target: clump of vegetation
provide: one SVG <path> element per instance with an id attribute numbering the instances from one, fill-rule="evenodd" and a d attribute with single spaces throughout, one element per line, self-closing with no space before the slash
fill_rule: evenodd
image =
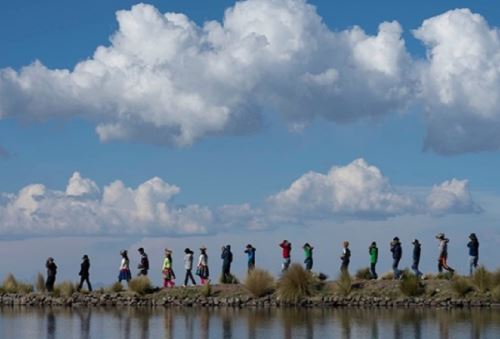
<path id="1" fill-rule="evenodd" d="M 125 291 L 123 286 L 120 282 L 116 282 L 114 283 L 107 289 L 111 292 L 117 293 Z"/>
<path id="2" fill-rule="evenodd" d="M 349 295 L 352 290 L 352 280 L 348 272 L 346 271 L 342 271 L 339 276 L 339 277 L 336 282 L 335 286 L 334 291 L 335 292 L 343 296 L 345 296 Z"/>
<path id="3" fill-rule="evenodd" d="M 435 279 L 448 280 L 452 280 L 453 278 L 453 273 L 449 272 L 440 272 L 435 278 Z"/>
<path id="4" fill-rule="evenodd" d="M 315 284 L 318 280 L 313 277 L 312 273 L 306 270 L 300 264 L 292 264 L 287 271 L 283 274 L 278 283 L 278 287 L 277 292 L 280 299 L 286 302 L 296 302 L 305 297 L 312 295 Z"/>
<path id="5" fill-rule="evenodd" d="M 404 295 L 412 297 L 421 295 L 425 293 L 425 286 L 417 276 L 406 271 L 403 274 L 399 284 L 400 290 Z"/>
<path id="6" fill-rule="evenodd" d="M 53 295 L 57 297 L 63 297 L 67 298 L 72 296 L 77 290 L 78 285 L 69 281 L 64 281 L 60 283 L 55 285 L 54 288 Z"/>
<path id="7" fill-rule="evenodd" d="M 361 280 L 367 280 L 371 279 L 371 275 L 370 270 L 367 266 L 366 268 L 362 268 L 357 271 L 355 275 L 355 278 Z"/>
<path id="8" fill-rule="evenodd" d="M 221 275 L 219 278 L 219 283 L 222 284 L 239 284 L 239 281 L 235 275 L 231 274 L 227 277 L 221 274 Z"/>
<path id="9" fill-rule="evenodd" d="M 452 281 L 451 286 L 453 290 L 458 296 L 463 297 L 474 290 L 474 288 L 468 278 L 462 277 L 455 277 Z"/>
<path id="10" fill-rule="evenodd" d="M 500 286 L 500 269 L 497 269 L 497 270 L 491 273 L 491 281 L 492 287 L 496 286 Z"/>
<path id="11" fill-rule="evenodd" d="M 394 276 L 394 273 L 392 272 L 385 272 L 387 273 L 383 273 L 380 278 L 383 280 L 393 280 Z"/>
<path id="12" fill-rule="evenodd" d="M 275 282 L 273 276 L 267 271 L 257 268 L 251 271 L 250 271 L 245 280 L 244 283 L 245 288 L 255 297 L 261 297 L 272 292 L 274 288 Z"/>
<path id="13" fill-rule="evenodd" d="M 211 285 L 208 281 L 206 284 L 201 287 L 201 294 L 205 297 L 210 297 L 212 293 L 212 290 Z"/>
<path id="14" fill-rule="evenodd" d="M 496 302 L 500 302 L 500 285 L 499 285 L 495 287 L 494 287 L 491 292 L 492 299 Z"/>
<path id="15" fill-rule="evenodd" d="M 492 281 L 492 274 L 483 266 L 479 266 L 481 267 L 477 268 L 473 275 L 472 280 L 475 286 L 483 293 L 491 289 Z"/>
<path id="16" fill-rule="evenodd" d="M 138 293 L 136 294 L 143 295 L 152 292 L 153 288 L 152 284 L 147 276 L 142 276 L 131 279 L 128 284 L 128 289 L 133 292 Z"/>
<path id="17" fill-rule="evenodd" d="M 36 291 L 40 293 L 42 293 L 46 292 L 45 280 L 43 275 L 42 273 L 38 273 L 36 277 L 35 283 Z"/>
<path id="18" fill-rule="evenodd" d="M 3 282 L 1 288 L 2 291 L 6 293 L 24 293 L 22 294 L 30 293 L 34 291 L 33 285 L 21 282 L 16 279 L 13 275 L 9 273 Z"/>

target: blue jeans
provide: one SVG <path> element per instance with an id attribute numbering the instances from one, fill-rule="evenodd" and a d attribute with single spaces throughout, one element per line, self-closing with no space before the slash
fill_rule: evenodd
<path id="1" fill-rule="evenodd" d="M 419 261 L 413 261 L 412 267 L 411 267 L 417 277 L 418 277 L 422 276 L 422 272 L 419 271 Z"/>
<path id="2" fill-rule="evenodd" d="M 470 256 L 469 260 L 470 262 L 470 276 L 472 276 L 474 272 L 478 265 L 478 256 Z"/>
<path id="3" fill-rule="evenodd" d="M 290 265 L 291 259 L 289 258 L 283 258 L 282 268 L 282 272 L 287 271 Z"/>
<path id="4" fill-rule="evenodd" d="M 377 279 L 378 277 L 378 276 L 376 272 L 376 263 L 371 263 L 370 266 L 370 270 L 371 278 L 373 279 Z"/>
<path id="5" fill-rule="evenodd" d="M 394 258 L 392 267 L 394 274 L 394 279 L 399 279 L 400 275 L 401 277 L 401 272 L 398 268 L 399 262 L 400 262 L 400 258 Z"/>

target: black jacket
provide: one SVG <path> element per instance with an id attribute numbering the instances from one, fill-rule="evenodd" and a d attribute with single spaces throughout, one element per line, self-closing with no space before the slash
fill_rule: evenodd
<path id="1" fill-rule="evenodd" d="M 402 249 L 401 244 L 398 240 L 398 242 L 394 242 L 394 240 L 391 244 L 391 249 L 390 249 L 392 253 L 393 259 L 401 259 L 402 255 Z"/>
<path id="2" fill-rule="evenodd" d="M 79 274 L 80 276 L 84 277 L 88 277 L 89 275 L 90 263 L 89 259 L 84 259 L 82 263 L 81 264 L 81 268 Z"/>

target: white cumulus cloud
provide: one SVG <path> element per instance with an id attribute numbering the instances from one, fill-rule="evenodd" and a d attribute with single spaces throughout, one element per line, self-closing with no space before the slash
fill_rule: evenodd
<path id="1" fill-rule="evenodd" d="M 363 159 L 358 159 L 345 166 L 333 166 L 327 174 L 312 172 L 306 173 L 292 183 L 290 187 L 268 198 L 273 213 L 284 218 L 294 219 L 298 221 L 310 219 L 341 218 L 367 219 L 374 218 L 385 218 L 407 214 L 423 214 L 440 215 L 458 213 L 476 213 L 481 211 L 480 207 L 473 202 L 466 179 L 462 181 L 454 179 L 433 187 L 428 196 L 424 199 L 416 195 L 400 192 L 390 185 L 389 181 L 377 167 L 370 165 Z"/>
<path id="2" fill-rule="evenodd" d="M 411 89 L 408 85 L 408 67 L 410 60 L 401 37 L 402 29 L 397 22 L 382 22 L 376 35 L 368 35 L 358 26 L 339 32 L 330 30 L 322 21 L 315 8 L 302 0 L 248 0 L 239 2 L 227 10 L 222 22 L 210 21 L 199 26 L 183 14 L 161 13 L 151 5 L 137 4 L 130 9 L 117 12 L 118 30 L 112 35 L 110 46 L 98 46 L 93 56 L 79 63 L 72 69 L 49 69 L 38 61 L 17 71 L 9 68 L 0 70 L 0 116 L 15 116 L 23 120 L 41 120 L 53 117 L 80 117 L 97 123 L 96 130 L 101 140 L 128 139 L 154 143 L 185 145 L 209 135 L 242 133 L 259 129 L 264 109 L 280 112 L 291 126 L 306 124 L 317 117 L 339 122 L 353 121 L 367 117 L 382 116 L 404 107 L 411 96 Z"/>

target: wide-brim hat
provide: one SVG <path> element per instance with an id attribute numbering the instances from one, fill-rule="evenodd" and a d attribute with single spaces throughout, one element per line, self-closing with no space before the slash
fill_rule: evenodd
<path id="1" fill-rule="evenodd" d="M 200 246 L 200 250 L 207 250 L 207 247 L 205 245 L 201 245 L 203 246 Z"/>
<path id="2" fill-rule="evenodd" d="M 165 253 L 171 254 L 172 252 L 173 251 L 167 248 L 164 249 Z"/>

